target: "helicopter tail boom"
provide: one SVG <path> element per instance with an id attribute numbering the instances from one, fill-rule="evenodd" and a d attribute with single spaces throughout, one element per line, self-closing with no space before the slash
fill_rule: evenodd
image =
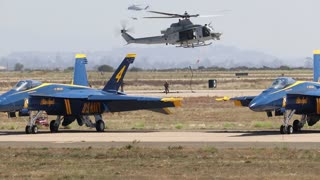
<path id="1" fill-rule="evenodd" d="M 168 42 L 164 36 L 157 36 L 141 38 L 135 38 L 133 37 L 124 30 L 121 31 L 122 36 L 128 44 L 132 43 L 139 44 L 157 44 L 168 43 L 173 44 L 169 42 Z"/>
<path id="2" fill-rule="evenodd" d="M 121 34 L 122 36 L 128 44 L 133 43 L 134 43 L 135 38 L 134 38 L 125 31 L 123 30 L 122 29 Z"/>

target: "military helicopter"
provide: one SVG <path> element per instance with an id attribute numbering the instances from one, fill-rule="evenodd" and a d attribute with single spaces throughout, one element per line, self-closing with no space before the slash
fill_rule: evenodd
<path id="1" fill-rule="evenodd" d="M 148 5 L 144 7 L 140 7 L 143 5 L 138 5 L 134 4 L 130 6 L 129 5 L 128 10 L 137 11 L 147 10 L 149 7 L 149 5 Z"/>
<path id="2" fill-rule="evenodd" d="M 201 25 L 193 24 L 190 20 L 190 18 L 201 17 L 207 17 L 222 16 L 220 15 L 214 15 L 200 16 L 199 14 L 191 15 L 186 12 L 183 14 L 176 14 L 154 11 L 149 11 L 147 12 L 158 14 L 164 15 L 165 16 L 153 17 L 143 17 L 146 18 L 154 18 L 158 19 L 163 18 L 179 18 L 179 22 L 171 24 L 171 26 L 165 30 L 162 30 L 161 33 L 163 35 L 158 36 L 139 38 L 135 38 L 128 34 L 128 30 L 124 28 L 121 30 L 121 34 L 128 44 L 132 43 L 141 44 L 157 44 L 176 45 L 176 47 L 190 48 L 203 46 L 207 46 L 212 44 L 212 42 L 206 43 L 207 41 L 214 40 L 219 40 L 222 33 L 214 32 L 214 30 L 210 24 Z"/>

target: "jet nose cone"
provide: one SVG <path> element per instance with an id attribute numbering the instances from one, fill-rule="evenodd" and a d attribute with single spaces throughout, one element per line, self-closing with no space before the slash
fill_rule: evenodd
<path id="1" fill-rule="evenodd" d="M 264 96 L 260 97 L 258 97 L 252 100 L 249 105 L 248 107 L 253 111 L 258 111 L 256 112 L 264 111 L 267 106 L 269 103 L 268 99 Z"/>
<path id="2" fill-rule="evenodd" d="M 249 108 L 253 111 L 259 111 L 261 109 L 262 105 L 260 104 L 258 104 L 255 102 L 252 103 L 252 101 L 249 105 Z"/>

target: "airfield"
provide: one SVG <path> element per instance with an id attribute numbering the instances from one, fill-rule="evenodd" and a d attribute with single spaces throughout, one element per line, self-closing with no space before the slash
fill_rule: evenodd
<path id="1" fill-rule="evenodd" d="M 120 145 L 136 141 L 146 145 L 163 146 L 174 143 L 195 146 L 206 144 L 219 147 L 262 147 L 266 144 L 271 147 L 276 146 L 282 143 L 299 148 L 301 146 L 294 143 L 306 143 L 313 147 L 318 145 L 313 143 L 320 140 L 316 133 L 318 126 L 306 129 L 306 133 L 289 135 L 279 135 L 279 128 L 282 121 L 282 117 L 267 118 L 265 113 L 256 113 L 244 108 L 234 106 L 232 101 L 218 102 L 214 99 L 221 97 L 252 96 L 257 95 L 270 85 L 273 80 L 280 75 L 290 76 L 300 80 L 309 80 L 312 75 L 312 70 L 250 70 L 248 76 L 240 77 L 234 75 L 240 71 L 195 71 L 191 83 L 189 71 L 178 71 L 156 72 L 145 71 L 139 72 L 128 72 L 125 79 L 125 93 L 134 96 L 165 97 L 178 97 L 184 99 L 181 108 L 176 108 L 171 110 L 173 114 L 168 116 L 147 111 L 139 111 L 103 114 L 107 125 L 106 133 L 95 133 L 95 129 L 89 129 L 85 127 L 72 126 L 56 134 L 50 134 L 47 128 L 40 129 L 39 134 L 35 135 L 25 135 L 23 130 L 26 120 L 12 119 L 11 124 L 7 125 L 8 119 L 0 122 L 0 144 L 11 146 L 21 146 L 36 143 L 45 146 L 85 146 L 89 143 L 99 147 L 99 142 L 105 146 Z M 18 74 L 16 72 L 0 73 L 3 80 L 1 88 L 1 94 L 16 82 L 20 77 L 31 78 L 43 81 L 47 79 L 54 83 L 68 83 L 65 77 L 72 77 L 72 72 L 29 71 Z M 95 88 L 102 88 L 106 77 L 111 77 L 111 73 L 102 74 L 94 72 L 88 72 L 89 80 Z M 207 83 L 210 78 L 218 80 L 218 87 L 210 90 Z M 165 94 L 163 90 L 163 83 L 166 79 L 170 84 L 170 93 Z M 2 119 L 7 118 L 3 114 Z"/>
<path id="2" fill-rule="evenodd" d="M 220 129 L 188 129 L 174 130 L 170 129 L 166 130 L 160 129 L 142 129 L 124 130 L 108 129 L 103 133 L 98 133 L 93 129 L 73 130 L 63 129 L 56 133 L 52 134 L 46 129 L 41 130 L 37 135 L 26 135 L 24 131 L 10 130 L 0 130 L 0 146 L 5 147 L 62 147 L 75 148 L 96 147 L 100 148 L 113 147 L 120 147 L 134 143 L 139 146 L 146 147 L 156 147 L 165 148 L 169 146 L 197 147 L 210 146 L 217 148 L 269 148 L 282 147 L 302 149 L 320 148 L 320 130 L 314 129 L 307 129 L 300 133 L 289 135 L 280 135 L 279 130 L 274 128 L 272 129 L 263 129 L 257 130 L 241 128 L 243 129 L 228 129 L 224 128 Z M 245 89 L 247 90 L 196 90 L 198 91 L 182 90 L 174 91 L 168 94 L 156 90 L 142 91 L 128 91 L 127 94 L 141 96 L 164 97 L 201 98 L 215 99 L 217 97 L 230 96 L 228 97 L 258 95 L 262 90 Z M 238 110 L 245 110 L 245 108 L 238 108 Z M 255 113 L 248 110 L 249 113 Z"/>
<path id="3" fill-rule="evenodd" d="M 135 179 L 206 179 L 210 178 L 227 179 L 276 179 L 293 178 L 316 179 L 319 169 L 320 128 L 318 124 L 312 127 L 305 127 L 302 132 L 284 136 L 279 133 L 282 117 L 267 118 L 265 113 L 255 113 L 247 108 L 237 107 L 230 101 L 217 102 L 215 98 L 227 96 L 231 97 L 238 96 L 256 95 L 269 86 L 274 78 L 281 74 L 292 76 L 300 80 L 309 80 L 311 76 L 311 70 L 293 70 L 291 71 L 250 71 L 248 77 L 236 77 L 233 72 L 226 71 L 220 72 L 196 72 L 193 80 L 192 89 L 190 87 L 190 77 L 188 72 L 138 72 L 129 72 L 126 77 L 125 93 L 131 95 L 161 97 L 183 97 L 182 107 L 171 109 L 172 115 L 165 115 L 149 111 L 138 111 L 115 113 L 107 113 L 103 115 L 107 128 L 104 133 L 99 133 L 94 129 L 79 126 L 74 123 L 67 128 L 61 128 L 58 133 L 51 133 L 47 127 L 40 128 L 38 134 L 25 134 L 24 129 L 28 118 L 7 118 L 6 114 L 0 114 L 0 148 L 1 152 L 0 178 L 8 179 L 12 178 L 59 179 L 122 179 L 126 178 Z M 10 72 L 10 74 L 0 73 L 2 80 L 0 91 L 4 92 L 22 78 L 45 80 L 50 78 L 50 82 L 69 83 L 65 77 L 72 77 L 71 72 Z M 110 74 L 103 75 L 93 72 L 89 72 L 89 78 L 94 79 L 92 83 L 94 87 L 99 88 Z M 218 87 L 214 89 L 208 89 L 208 78 L 218 79 Z M 167 79 L 170 84 L 170 94 L 163 93 L 163 83 Z M 49 120 L 56 118 L 49 116 Z"/>

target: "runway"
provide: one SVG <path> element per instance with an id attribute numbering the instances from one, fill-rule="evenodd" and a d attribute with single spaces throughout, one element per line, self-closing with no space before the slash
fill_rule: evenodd
<path id="1" fill-rule="evenodd" d="M 214 89 L 210 90 L 171 90 L 170 93 L 166 94 L 164 92 L 155 90 L 135 91 L 125 91 L 126 94 L 130 95 L 143 96 L 164 97 L 204 97 L 202 96 L 211 97 L 222 97 L 226 96 L 230 97 L 243 96 L 254 96 L 259 94 L 264 90 L 262 89 L 247 89 L 227 90 L 221 90 Z"/>
<path id="2" fill-rule="evenodd" d="M 304 149 L 320 147 L 320 131 L 305 131 L 301 133 L 288 135 L 281 135 L 277 130 L 271 131 L 111 131 L 102 133 L 98 133 L 93 131 L 78 131 L 62 130 L 61 132 L 53 134 L 47 131 L 41 132 L 38 134 L 27 135 L 20 131 L 0 131 L 0 147 L 64 147 L 68 148 L 77 147 L 121 147 L 130 144 L 146 147 L 155 147 L 166 148 L 169 146 L 197 147 L 210 146 L 218 148 L 265 148 L 280 147 Z"/>

